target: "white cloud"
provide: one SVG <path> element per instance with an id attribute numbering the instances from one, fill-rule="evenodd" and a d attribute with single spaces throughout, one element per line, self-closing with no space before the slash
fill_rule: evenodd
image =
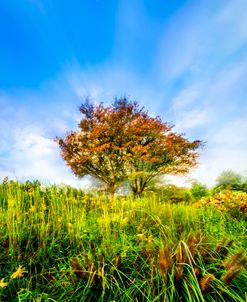
<path id="1" fill-rule="evenodd" d="M 242 174 L 246 174 L 247 164 L 247 159 L 246 155 L 247 149 L 247 123 L 246 119 L 247 109 L 247 98 L 246 94 L 245 83 L 247 76 L 247 60 L 242 60 L 216 73 L 210 80 L 193 83 L 180 92 L 173 98 L 172 107 L 175 124 L 179 132 L 186 130 L 190 137 L 201 139 L 206 142 L 205 148 L 201 153 L 201 157 L 199 162 L 199 166 L 189 177 L 195 178 L 204 183 L 211 186 L 214 184 L 216 178 L 223 170 L 230 169 Z"/>
<path id="2" fill-rule="evenodd" d="M 54 141 L 55 133 L 60 132 L 64 134 L 66 129 L 70 123 L 71 117 L 67 118 L 58 117 L 51 119 L 50 116 L 51 112 L 48 112 L 47 116 L 42 115 L 40 116 L 36 114 L 35 110 L 28 111 L 24 106 L 15 104 L 10 100 L 11 96 L 1 94 L 0 103 L 2 106 L 2 110 L 0 113 L 0 155 L 1 159 L 0 166 L 0 180 L 6 176 L 23 181 L 37 179 L 46 183 L 64 183 L 76 186 L 88 184 L 86 180 L 80 180 L 75 177 L 66 166 L 59 154 L 59 150 L 58 146 Z"/>
<path id="3" fill-rule="evenodd" d="M 160 114 L 160 107 L 164 107 L 165 91 L 157 89 L 154 83 L 150 83 L 149 78 L 142 77 L 132 70 L 125 67 L 116 65 L 111 62 L 104 64 L 96 69 L 82 68 L 78 62 L 74 61 L 66 66 L 63 71 L 63 75 L 67 82 L 70 88 L 77 97 L 82 100 L 87 96 L 90 96 L 91 100 L 95 102 L 102 102 L 109 105 L 115 97 L 126 96 L 133 100 L 137 100 L 141 105 L 146 107 L 152 115 L 156 115 Z"/>
<path id="4" fill-rule="evenodd" d="M 171 85 L 181 77 L 186 76 L 187 81 L 195 79 L 200 81 L 210 77 L 214 73 L 219 71 L 222 67 L 234 61 L 237 55 L 241 55 L 246 56 L 247 22 L 246 0 L 237 0 L 235 1 L 220 1 L 222 2 L 208 1 L 200 4 L 200 5 L 189 3 L 185 5 L 172 16 L 164 27 L 163 36 L 160 41 L 156 56 L 156 61 L 154 65 L 155 70 L 160 73 L 160 78 L 164 81 L 171 81 Z"/>
<path id="5" fill-rule="evenodd" d="M 73 176 L 69 169 L 62 160 L 59 155 L 59 149 L 56 143 L 51 139 L 47 138 L 34 130 L 25 129 L 14 132 L 14 143 L 11 149 L 5 157 L 4 164 L 2 164 L 0 175 L 2 179 L 6 175 L 13 179 L 23 180 L 32 180 L 37 179 L 46 183 L 64 183 L 76 186 L 82 185 L 87 182 L 80 180 Z"/>
<path id="6" fill-rule="evenodd" d="M 220 129 L 225 123 L 225 119 L 229 120 L 232 116 L 239 115 L 244 115 L 247 109 L 247 98 L 245 88 L 245 81 L 247 77 L 247 60 L 242 60 L 215 74 L 210 80 L 198 82 L 195 78 L 193 83 L 187 86 L 175 96 L 172 101 L 171 111 L 171 115 L 174 116 L 174 121 L 179 130 L 186 129 L 194 129 L 199 126 L 209 127 L 208 129 L 204 134 L 205 138 L 211 127 L 215 132 L 215 127 Z"/>
<path id="7" fill-rule="evenodd" d="M 244 118 L 237 118 L 234 120 L 229 122 L 220 128 L 219 130 L 212 134 L 205 149 L 201 154 L 200 163 L 199 167 L 191 174 L 191 177 L 199 179 L 202 182 L 207 184 L 211 186 L 215 184 L 215 179 L 222 171 L 230 169 L 239 173 L 246 176 L 247 174 L 247 159 L 246 155 L 247 145 L 247 120 Z"/>
<path id="8" fill-rule="evenodd" d="M 191 105 L 195 104 L 196 101 L 200 98 L 202 93 L 201 88 L 202 87 L 193 86 L 191 86 L 179 92 L 177 96 L 176 95 L 172 101 L 172 109 L 175 111 L 183 110 L 184 109 Z"/>
<path id="9" fill-rule="evenodd" d="M 247 36 L 247 21 L 246 0 L 236 0 L 234 1 L 227 1 L 223 9 L 219 12 L 214 21 L 214 26 L 216 31 L 215 36 L 216 39 L 220 38 L 221 42 L 220 49 L 227 53 L 231 53 L 235 51 L 241 47 L 241 46 L 245 45 Z M 225 37 L 222 37 L 222 28 L 226 34 Z"/>
<path id="10" fill-rule="evenodd" d="M 129 81 L 133 80 L 133 75 L 120 68 L 105 66 L 98 67 L 97 70 L 83 69 L 78 62 L 75 61 L 68 65 L 64 69 L 64 76 L 68 82 L 72 90 L 80 99 L 84 99 L 85 97 L 89 96 L 95 101 L 102 101 L 111 100 L 118 93 L 124 93 L 124 86 L 128 85 Z"/>
<path id="11" fill-rule="evenodd" d="M 244 143 L 247 149 L 247 119 L 245 118 L 238 118 L 234 120 L 229 122 L 225 125 L 217 132 L 214 135 L 211 139 L 211 144 L 216 145 L 221 145 L 228 149 L 237 149 L 243 145 Z"/>
<path id="12" fill-rule="evenodd" d="M 189 129 L 193 129 L 199 126 L 204 125 L 208 122 L 209 118 L 209 113 L 207 109 L 203 109 L 197 108 L 198 109 L 194 109 L 187 112 L 185 111 L 184 110 L 182 114 L 180 114 L 179 121 L 175 124 L 176 126 L 177 131 L 181 132 L 186 131 Z"/>

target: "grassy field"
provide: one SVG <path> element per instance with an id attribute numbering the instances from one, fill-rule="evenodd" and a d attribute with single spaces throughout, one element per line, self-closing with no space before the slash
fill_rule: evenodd
<path id="1" fill-rule="evenodd" d="M 212 207 L 197 208 L 193 203 L 182 203 L 174 204 L 164 201 L 159 195 L 151 193 L 143 198 L 92 196 L 71 188 L 54 187 L 44 188 L 40 186 L 25 185 L 13 182 L 0 185 L 0 301 L 154 301 L 247 301 L 247 274 L 245 268 L 247 260 L 244 252 L 247 248 L 246 227 L 246 218 L 240 214 L 232 215 Z"/>

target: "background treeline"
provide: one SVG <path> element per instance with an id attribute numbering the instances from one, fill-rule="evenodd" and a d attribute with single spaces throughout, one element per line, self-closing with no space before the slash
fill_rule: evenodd
<path id="1" fill-rule="evenodd" d="M 247 178 L 231 170 L 225 170 L 217 177 L 215 185 L 210 188 L 203 184 L 194 180 L 191 181 L 189 186 L 183 187 L 170 183 L 159 181 L 161 180 L 154 181 L 149 185 L 144 195 L 149 196 L 147 195 L 153 194 L 161 201 L 174 203 L 185 202 L 196 202 L 201 198 L 207 196 L 213 196 L 219 193 L 227 190 L 230 191 L 234 191 L 247 192 Z M 1 187 L 1 195 L 4 196 L 4 190 L 8 187 L 19 188 L 22 195 L 28 194 L 31 192 L 36 191 L 48 201 L 51 192 L 56 192 L 64 195 L 65 196 L 72 196 L 76 198 L 84 196 L 96 196 L 103 193 L 109 194 L 107 189 L 104 185 L 96 180 L 92 182 L 92 186 L 86 189 L 87 190 L 77 188 L 67 185 L 43 185 L 38 180 L 22 182 L 11 180 L 5 177 L 0 185 Z M 128 185 L 124 185 L 117 190 L 117 195 L 124 196 L 132 195 L 132 193 L 129 189 Z"/>

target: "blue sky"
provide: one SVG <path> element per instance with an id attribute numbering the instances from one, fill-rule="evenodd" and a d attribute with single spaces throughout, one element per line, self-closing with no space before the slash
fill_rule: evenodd
<path id="1" fill-rule="evenodd" d="M 164 120 L 174 123 L 176 131 L 184 133 L 191 139 L 200 139 L 206 142 L 206 146 L 201 152 L 199 167 L 188 176 L 209 185 L 213 184 L 216 178 L 223 170 L 230 169 L 247 176 L 247 35 L 247 0 L 209 0 L 205 1 L 181 0 L 132 0 L 73 0 L 69 1 L 53 0 L 10 0 L 0 2 L 0 162 L 0 179 L 7 175 L 11 178 L 22 180 L 31 179 L 76 185 L 86 183 L 76 179 L 60 157 L 58 148 L 53 140 L 55 136 L 63 136 L 68 130 L 75 129 L 80 119 L 78 107 L 86 95 L 90 95 L 94 102 L 111 102 L 115 96 L 127 95 L 136 100 L 148 109 L 151 115 L 160 115 Z"/>

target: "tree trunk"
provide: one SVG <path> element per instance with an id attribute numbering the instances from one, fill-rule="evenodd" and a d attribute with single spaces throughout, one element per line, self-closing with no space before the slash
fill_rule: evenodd
<path id="1" fill-rule="evenodd" d="M 114 197 L 116 192 L 116 190 L 117 188 L 115 183 L 110 183 L 109 185 L 108 183 L 107 191 L 111 197 Z"/>
<path id="2" fill-rule="evenodd" d="M 135 179 L 135 180 L 131 186 L 130 185 L 131 189 L 131 190 L 134 196 L 139 197 L 141 197 L 145 188 L 145 184 L 144 186 L 142 182 L 140 183 L 141 182 L 137 179 Z"/>

